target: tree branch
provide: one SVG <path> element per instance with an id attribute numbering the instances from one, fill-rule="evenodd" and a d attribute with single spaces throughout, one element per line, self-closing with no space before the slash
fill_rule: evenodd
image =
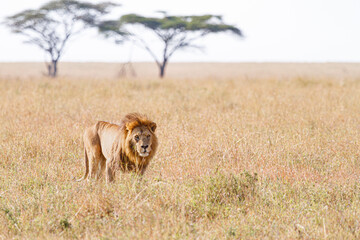
<path id="1" fill-rule="evenodd" d="M 139 46 L 136 41 L 136 40 L 137 40 L 141 42 L 140 48 L 141 47 L 148 51 L 149 53 L 153 58 L 158 66 L 161 67 L 160 61 L 158 59 L 154 53 L 150 48 L 148 45 L 143 39 L 136 35 L 132 35 L 132 36 L 135 40 L 135 41 L 132 41 Z"/>

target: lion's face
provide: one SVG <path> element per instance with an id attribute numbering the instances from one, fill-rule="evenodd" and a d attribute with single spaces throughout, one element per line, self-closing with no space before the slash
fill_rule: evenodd
<path id="1" fill-rule="evenodd" d="M 133 129 L 130 135 L 129 141 L 130 140 L 134 150 L 142 157 L 146 157 L 149 156 L 149 155 L 152 150 L 153 134 L 148 128 L 144 126 L 140 126 Z"/>

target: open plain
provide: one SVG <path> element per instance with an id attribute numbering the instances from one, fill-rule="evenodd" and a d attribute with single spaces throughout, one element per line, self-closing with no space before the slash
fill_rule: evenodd
<path id="1" fill-rule="evenodd" d="M 360 239 L 360 64 L 233 63 L 170 63 L 166 79 L 157 79 L 156 65 L 149 63 L 133 64 L 137 77 L 123 77 L 119 75 L 120 63 L 60 63 L 60 76 L 56 79 L 43 77 L 44 63 L 0 63 L 0 239 L 298 239 Z M 81 136 L 85 128 L 99 120 L 118 122 L 123 115 L 130 112 L 145 113 L 158 124 L 159 149 L 142 180 L 130 174 L 118 174 L 115 183 L 108 185 L 103 182 L 75 182 L 83 173 L 83 149 Z"/>

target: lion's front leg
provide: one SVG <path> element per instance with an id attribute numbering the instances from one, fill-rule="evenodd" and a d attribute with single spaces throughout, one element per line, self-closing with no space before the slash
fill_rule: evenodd
<path id="1" fill-rule="evenodd" d="M 115 170 L 114 166 L 113 161 L 108 161 L 107 159 L 106 164 L 106 168 L 105 172 L 106 176 L 106 182 L 109 183 L 113 181 L 114 181 L 115 174 Z"/>

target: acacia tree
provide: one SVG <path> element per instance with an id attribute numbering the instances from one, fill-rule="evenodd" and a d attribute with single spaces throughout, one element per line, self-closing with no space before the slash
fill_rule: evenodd
<path id="1" fill-rule="evenodd" d="M 66 45 L 70 38 L 87 28 L 92 26 L 98 22 L 100 17 L 108 13 L 111 8 L 117 4 L 106 2 L 95 4 L 88 2 L 81 2 L 74 0 L 54 0 L 45 4 L 38 9 L 34 10 L 26 10 L 6 18 L 4 23 L 15 33 L 24 35 L 28 38 L 24 43 L 34 44 L 43 50 L 51 60 L 47 64 L 48 75 L 52 77 L 56 77 L 58 68 L 57 65 L 64 51 Z"/>
<path id="2" fill-rule="evenodd" d="M 168 16 L 164 11 L 164 16 L 160 18 L 150 17 L 146 17 L 134 14 L 123 15 L 120 19 L 111 21 L 103 21 L 98 25 L 99 31 L 107 37 L 114 37 L 116 42 L 121 42 L 124 40 L 131 40 L 146 50 L 153 58 L 159 68 L 159 73 L 160 77 L 163 77 L 165 73 L 165 69 L 170 58 L 176 51 L 188 48 L 199 48 L 199 46 L 194 44 L 195 41 L 209 34 L 214 33 L 231 32 L 238 36 L 243 36 L 241 30 L 234 26 L 223 23 L 221 16 L 212 15 L 192 16 Z M 132 33 L 125 30 L 127 25 L 139 25 L 154 33 L 158 39 L 162 42 L 163 46 L 161 56 L 157 55 L 150 45 L 141 35 Z"/>

